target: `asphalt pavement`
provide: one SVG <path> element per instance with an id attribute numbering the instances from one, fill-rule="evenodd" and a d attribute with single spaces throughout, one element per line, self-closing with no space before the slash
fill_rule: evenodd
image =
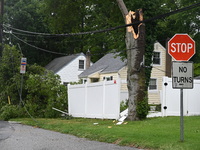
<path id="1" fill-rule="evenodd" d="M 136 148 L 129 147 L 114 145 L 116 144 L 102 143 L 104 142 L 91 141 L 87 139 L 83 138 L 80 138 L 70 135 L 42 129 L 13 122 L 9 123 L 9 122 L 0 121 L 0 150 L 139 150 Z"/>

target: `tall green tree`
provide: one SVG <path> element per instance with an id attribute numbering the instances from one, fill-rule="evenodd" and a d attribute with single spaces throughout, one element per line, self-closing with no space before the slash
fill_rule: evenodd
<path id="1" fill-rule="evenodd" d="M 44 32 L 48 33 L 49 31 L 48 27 L 44 21 L 44 18 L 45 14 L 41 11 L 44 5 L 43 0 L 15 0 L 11 1 L 9 0 L 5 0 L 5 5 L 4 3 L 5 8 L 4 15 L 4 24 L 11 27 L 32 32 Z M 54 55 L 42 51 L 27 45 L 26 43 L 28 43 L 32 45 L 40 48 L 47 49 L 52 50 L 53 48 L 51 49 L 51 43 L 52 39 L 46 39 L 42 36 L 31 36 L 30 32 L 25 34 L 25 33 L 8 28 L 4 28 L 5 32 L 9 32 L 13 33 L 11 34 L 3 34 L 5 35 L 4 39 L 6 44 L 11 43 L 20 46 L 21 49 L 24 56 L 28 57 L 28 62 L 31 64 L 37 63 L 41 65 L 46 65 L 46 63 L 50 61 Z M 23 42 L 18 39 L 17 39 L 12 35 L 13 34 L 22 40 L 25 42 Z"/>
<path id="2" fill-rule="evenodd" d="M 19 84 L 20 79 L 19 72 L 20 60 L 21 56 L 20 52 L 15 49 L 17 48 L 13 46 L 11 47 L 8 45 L 4 45 L 4 48 L 2 53 L 2 57 L 0 61 L 0 83 L 1 81 L 0 88 L 0 106 L 2 106 L 8 103 L 8 96 L 13 99 L 13 104 L 17 104 L 19 101 L 18 102 L 19 97 L 18 93 L 20 82 Z"/>
<path id="3" fill-rule="evenodd" d="M 95 0 L 97 1 L 87 0 L 81 0 L 77 1 L 63 0 L 57 1 L 49 0 L 45 0 L 46 5 L 45 10 L 46 14 L 50 14 L 46 18 L 52 33 L 77 33 L 81 32 L 94 31 L 105 29 L 123 24 L 123 20 L 119 18 L 120 14 L 118 10 L 117 5 L 113 0 L 109 1 Z M 92 60 L 95 61 L 102 57 L 105 53 L 114 49 L 118 49 L 125 50 L 125 45 L 122 39 L 123 35 L 118 33 L 124 32 L 124 28 L 119 30 L 110 32 L 98 33 L 94 34 L 91 32 L 91 34 L 66 37 L 62 40 L 62 44 L 64 44 L 64 51 L 67 53 L 72 53 L 85 52 L 89 49 L 93 55 L 92 56 Z"/>
<path id="4" fill-rule="evenodd" d="M 179 13 L 172 15 L 163 19 L 159 20 L 157 28 L 158 29 L 156 35 L 157 35 L 157 39 L 165 39 L 173 37 L 176 33 L 186 33 L 188 34 L 195 40 L 196 44 L 196 53 L 192 59 L 195 63 L 199 63 L 200 61 L 200 37 L 200 16 L 200 8 L 198 7 L 193 9 L 192 9 Z M 192 0 L 191 1 L 185 0 L 172 0 L 174 1 L 169 0 L 165 0 L 165 1 L 162 6 L 163 12 L 168 12 L 183 8 L 195 4 L 200 1 Z M 163 43 L 164 44 L 165 43 L 161 41 L 161 43 Z"/>

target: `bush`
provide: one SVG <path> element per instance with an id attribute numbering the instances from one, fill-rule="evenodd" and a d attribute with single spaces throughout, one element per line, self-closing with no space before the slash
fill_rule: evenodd
<path id="1" fill-rule="evenodd" d="M 148 103 L 148 99 L 147 95 L 144 99 L 144 100 L 138 102 L 137 105 L 136 112 L 137 110 L 137 117 L 140 119 L 145 119 L 148 114 L 149 107 Z"/>
<path id="2" fill-rule="evenodd" d="M 2 54 L 2 58 L 0 61 L 0 109 L 1 112 L 0 117 L 4 120 L 8 120 L 17 116 L 21 117 L 25 117 L 29 116 L 28 113 L 35 117 L 57 117 L 61 114 L 52 109 L 53 106 L 61 110 L 68 110 L 67 93 L 67 88 L 63 85 L 61 85 L 61 81 L 59 76 L 50 71 L 48 71 L 44 68 L 36 64 L 32 65 L 27 65 L 27 71 L 23 76 L 19 72 L 20 60 L 21 56 L 20 55 L 20 51 L 15 48 L 17 47 L 10 47 L 9 45 L 5 45 Z M 18 106 L 20 103 L 19 98 L 19 94 L 21 83 L 23 83 L 22 89 L 22 93 L 23 105 Z M 11 99 L 11 105 L 7 105 L 8 101 L 7 102 L 8 95 Z"/>
<path id="3" fill-rule="evenodd" d="M 46 71 L 41 74 L 42 75 L 36 74 L 31 74 L 29 75 L 27 81 L 26 79 L 25 89 L 27 90 L 27 94 L 25 98 L 27 109 L 33 116 L 38 117 L 44 117 L 51 118 L 60 117 L 58 116 L 62 115 L 51 108 L 54 107 L 63 110 L 67 110 L 68 108 L 67 95 L 67 90 L 66 86 L 62 85 L 61 84 L 60 78 L 57 74 L 55 76 L 53 72 Z"/>
<path id="4" fill-rule="evenodd" d="M 0 111 L 1 115 L 0 113 L 0 119 L 7 121 L 12 118 L 15 118 L 19 116 L 19 108 L 18 110 L 17 106 L 13 105 L 6 104 L 8 105 L 3 106 Z"/>

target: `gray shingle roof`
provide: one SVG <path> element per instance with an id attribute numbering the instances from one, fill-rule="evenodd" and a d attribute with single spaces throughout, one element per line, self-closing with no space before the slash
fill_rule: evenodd
<path id="1" fill-rule="evenodd" d="M 120 56 L 116 56 L 116 52 L 114 55 L 114 53 L 110 53 L 106 55 L 99 60 L 90 67 L 80 74 L 79 77 L 82 78 L 87 77 L 92 74 L 97 72 L 104 73 L 110 73 L 117 72 L 123 67 L 126 65 L 126 62 L 121 60 Z"/>
<path id="2" fill-rule="evenodd" d="M 54 71 L 53 72 L 55 73 L 59 71 L 61 69 L 66 65 L 70 63 L 72 61 L 77 57 L 81 55 L 85 56 L 84 55 L 83 53 L 79 53 L 79 54 L 72 55 L 60 57 L 58 58 L 56 58 L 49 63 L 49 64 L 44 67 L 48 70 Z"/>

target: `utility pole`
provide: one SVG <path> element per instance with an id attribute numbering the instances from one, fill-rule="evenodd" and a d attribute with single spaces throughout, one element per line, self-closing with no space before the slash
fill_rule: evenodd
<path id="1" fill-rule="evenodd" d="M 3 21 L 4 7 L 4 0 L 0 0 L 0 58 L 2 56 L 3 46 Z"/>

